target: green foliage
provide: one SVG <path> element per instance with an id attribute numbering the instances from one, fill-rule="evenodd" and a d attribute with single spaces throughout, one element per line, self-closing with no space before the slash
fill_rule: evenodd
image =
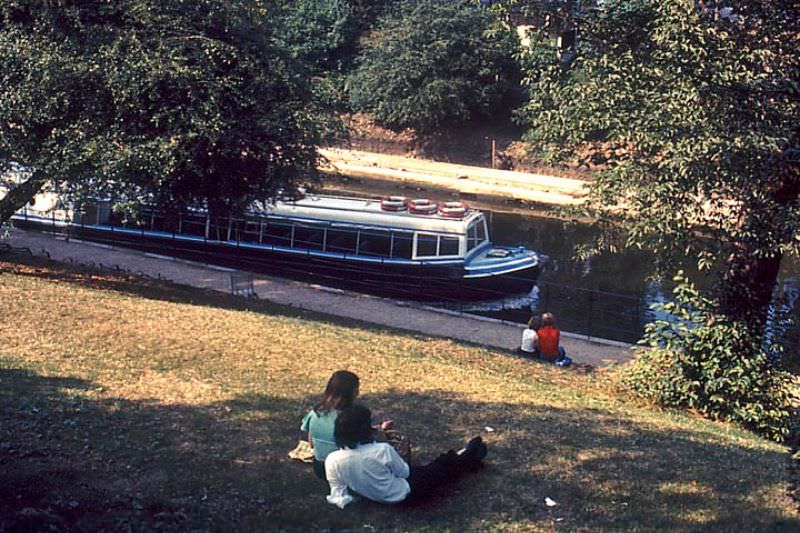
<path id="1" fill-rule="evenodd" d="M 426 133 L 476 120 L 507 116 L 518 90 L 518 67 L 512 56 L 518 48 L 518 42 L 512 32 L 501 24 L 491 12 L 471 3 L 424 0 L 404 4 L 399 13 L 382 20 L 377 39 L 366 48 L 359 66 L 352 79 L 351 100 L 354 109 L 372 113 L 381 124 L 394 129 L 413 128 Z"/>
<path id="2" fill-rule="evenodd" d="M 394 0 L 348 0 L 355 17 L 362 31 L 368 31 L 374 28 L 378 20 L 389 13 L 392 9 L 397 7 L 397 2 Z"/>
<path id="3" fill-rule="evenodd" d="M 293 57 L 305 63 L 313 73 L 341 70 L 352 62 L 355 55 L 358 32 L 357 22 L 349 2 L 342 0 L 300 0 L 288 3 L 279 25 L 279 34 L 287 49 Z"/>
<path id="4" fill-rule="evenodd" d="M 16 162 L 57 183 L 62 190 L 106 189 L 118 196 L 138 197 L 144 194 L 170 204 L 205 203 L 217 211 L 240 210 L 254 198 L 263 198 L 282 186 L 315 173 L 322 118 L 305 77 L 274 40 L 272 12 L 259 1 L 200 0 L 193 2 L 160 2 L 153 0 L 58 2 L 18 0 L 0 4 L 0 160 Z"/>
<path id="5" fill-rule="evenodd" d="M 627 228 L 621 246 L 655 249 L 666 273 L 674 270 L 668 259 L 680 255 L 698 258 L 699 267 L 725 261 L 721 299 L 722 311 L 734 319 L 757 320 L 765 315 L 782 253 L 798 251 L 800 179 L 800 54 L 800 21 L 795 0 L 726 1 L 734 16 L 709 7 L 698 10 L 697 3 L 679 0 L 608 0 L 600 6 L 584 7 L 578 19 L 579 34 L 577 56 L 567 69 L 556 57 L 549 34 L 537 27 L 524 68 L 531 99 L 520 111 L 529 129 L 525 138 L 533 149 L 546 151 L 551 162 L 590 155 L 607 169 L 596 175 L 589 214 L 613 227 Z"/>
<path id="6" fill-rule="evenodd" d="M 762 344 L 746 324 L 732 322 L 718 313 L 718 304 L 702 295 L 685 278 L 678 276 L 674 302 L 658 305 L 669 317 L 648 325 L 643 341 L 651 350 L 642 351 L 638 359 L 624 371 L 621 381 L 623 386 L 637 395 L 667 407 L 692 409 L 711 418 L 732 421 L 779 442 L 787 436 L 797 400 L 792 394 L 792 375 L 777 368 L 775 363 L 780 348 Z"/>

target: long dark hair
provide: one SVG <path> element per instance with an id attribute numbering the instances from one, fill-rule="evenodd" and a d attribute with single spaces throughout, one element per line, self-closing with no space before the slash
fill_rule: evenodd
<path id="1" fill-rule="evenodd" d="M 352 406 L 358 392 L 359 384 L 359 379 L 357 375 L 347 370 L 340 370 L 333 373 L 328 382 L 325 391 L 323 400 L 313 409 L 319 413 L 337 410 Z"/>
<path id="2" fill-rule="evenodd" d="M 357 404 L 351 407 L 345 408 L 340 411 L 336 419 L 334 429 L 334 435 L 337 446 L 341 448 L 345 447 L 355 449 L 358 445 L 373 442 L 371 422 L 371 412 L 365 405 Z"/>

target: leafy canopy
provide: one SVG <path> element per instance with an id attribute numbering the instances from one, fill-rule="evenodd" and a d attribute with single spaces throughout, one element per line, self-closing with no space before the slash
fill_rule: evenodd
<path id="1" fill-rule="evenodd" d="M 320 119 L 306 81 L 272 36 L 269 4 L 257 1 L 233 2 L 218 0 L 163 2 L 148 0 L 63 2 L 5 1 L 0 8 L 0 161 L 19 163 L 65 190 L 106 189 L 118 195 L 147 195 L 167 204 L 206 203 L 214 210 L 236 210 L 290 182 L 315 172 Z"/>
<path id="2" fill-rule="evenodd" d="M 307 66 L 314 73 L 339 70 L 345 67 L 353 60 L 356 51 L 358 34 L 358 23 L 350 3 L 345 0 L 298 0 L 287 3 L 280 18 L 278 32 L 286 47 L 292 55 Z"/>
<path id="3" fill-rule="evenodd" d="M 447 127 L 461 125 L 469 121 L 507 115 L 518 87 L 518 67 L 512 56 L 519 46 L 511 30 L 501 25 L 491 12 L 472 3 L 435 0 L 403 3 L 398 13 L 383 19 L 374 41 L 364 50 L 360 65 L 352 78 L 351 101 L 355 110 L 372 113 L 381 124 L 395 129 L 412 128 L 428 133 Z"/>
<path id="4" fill-rule="evenodd" d="M 609 165 L 594 183 L 592 214 L 610 227 L 626 229 L 624 246 L 643 246 L 659 251 L 662 259 L 675 252 L 697 258 L 701 267 L 724 262 L 722 308 L 730 315 L 748 321 L 764 315 L 782 253 L 796 250 L 800 216 L 798 197 L 800 190 L 800 55 L 800 23 L 797 0 L 730 1 L 725 3 L 670 0 L 608 0 L 599 7 L 584 9 L 577 21 L 580 33 L 576 60 L 566 70 L 556 58 L 551 39 L 543 32 L 534 32 L 532 50 L 549 48 L 550 52 L 526 54 L 525 76 L 532 97 L 521 113 L 528 126 L 527 143 L 552 161 L 570 157 L 579 151 L 593 151 Z"/>

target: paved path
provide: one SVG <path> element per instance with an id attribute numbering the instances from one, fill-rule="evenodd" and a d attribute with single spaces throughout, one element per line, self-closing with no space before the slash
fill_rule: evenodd
<path id="1" fill-rule="evenodd" d="M 512 350 L 518 347 L 522 326 L 486 319 L 399 304 L 392 300 L 340 291 L 303 283 L 254 275 L 254 287 L 259 297 L 273 302 L 441 337 L 447 337 L 497 348 Z M 127 271 L 165 279 L 181 284 L 227 292 L 231 290 L 231 270 L 149 254 L 127 249 L 65 239 L 42 233 L 13 229 L 9 242 L 11 246 L 28 248 L 36 255 L 50 255 L 53 260 L 117 267 Z M 600 366 L 622 361 L 630 356 L 630 348 L 620 343 L 591 342 L 582 337 L 565 333 L 561 341 L 569 355 L 577 362 Z"/>

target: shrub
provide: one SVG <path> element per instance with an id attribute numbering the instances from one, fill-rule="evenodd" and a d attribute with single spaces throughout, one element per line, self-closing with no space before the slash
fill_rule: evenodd
<path id="1" fill-rule="evenodd" d="M 744 324 L 731 322 L 719 313 L 717 303 L 705 297 L 687 280 L 680 275 L 676 278 L 675 301 L 657 305 L 669 318 L 649 324 L 641 343 L 649 346 L 651 350 L 643 350 L 638 358 L 622 372 L 620 382 L 623 388 L 639 396 L 666 407 L 691 409 L 709 418 L 732 421 L 774 440 L 783 441 L 788 435 L 797 400 L 792 389 L 794 377 L 778 367 L 780 347 L 764 342 Z"/>

